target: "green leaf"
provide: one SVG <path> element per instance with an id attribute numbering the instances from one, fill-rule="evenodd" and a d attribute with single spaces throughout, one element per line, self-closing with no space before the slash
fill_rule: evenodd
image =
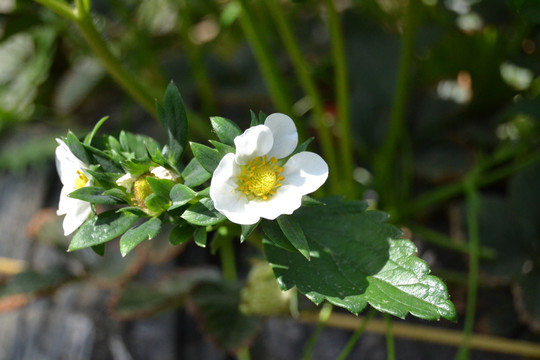
<path id="1" fill-rule="evenodd" d="M 194 156 L 200 163 L 203 168 L 208 172 L 212 174 L 219 164 L 221 158 L 220 154 L 217 150 L 201 144 L 191 142 L 190 144 Z"/>
<path id="2" fill-rule="evenodd" d="M 113 239 L 122 234 L 132 226 L 139 217 L 127 212 L 118 213 L 114 210 L 110 210 L 102 213 L 87 220 L 79 229 L 71 241 L 68 251 L 72 251 L 81 249 L 104 243 Z"/>
<path id="3" fill-rule="evenodd" d="M 205 332 L 217 345 L 229 351 L 233 351 L 244 345 L 248 344 L 256 335 L 261 324 L 262 319 L 258 317 L 248 316 L 242 314 L 239 309 L 240 297 L 240 287 L 236 284 L 228 282 L 215 282 L 202 283 L 194 289 L 191 297 L 194 306 L 193 309 L 202 321 Z"/>
<path id="4" fill-rule="evenodd" d="M 109 117 L 107 116 L 105 116 L 98 121 L 91 132 L 85 137 L 84 144 L 87 145 L 91 145 L 91 143 L 95 135 L 99 129 L 103 124 Z"/>
<path id="5" fill-rule="evenodd" d="M 324 203 L 316 199 L 310 197 L 306 195 L 305 195 L 303 196 L 302 197 L 302 206 L 318 206 L 325 205 Z"/>
<path id="6" fill-rule="evenodd" d="M 168 86 L 165 93 L 163 103 L 163 107 L 156 103 L 158 116 L 168 136 L 168 153 L 165 154 L 172 163 L 176 166 L 178 166 L 187 146 L 188 130 L 187 116 L 183 100 L 177 88 L 172 81 Z"/>
<path id="7" fill-rule="evenodd" d="M 139 244 L 146 239 L 151 240 L 158 234 L 161 229 L 162 222 L 159 218 L 155 217 L 142 224 L 125 232 L 123 236 L 120 239 L 120 250 L 123 257 L 125 256 Z"/>
<path id="8" fill-rule="evenodd" d="M 122 204 L 126 202 L 124 200 L 110 195 L 105 195 L 104 192 L 106 191 L 103 187 L 87 186 L 76 190 L 72 192 L 68 195 L 69 197 L 89 202 L 95 204 L 109 205 Z"/>
<path id="9" fill-rule="evenodd" d="M 215 210 L 213 202 L 210 198 L 203 198 L 197 203 L 192 205 L 183 213 L 181 217 L 190 223 L 195 225 L 202 226 L 207 226 L 216 224 L 226 219 L 224 215 Z"/>
<path id="10" fill-rule="evenodd" d="M 236 152 L 236 149 L 233 147 L 214 140 L 209 140 L 209 141 L 216 149 L 219 153 L 221 157 L 225 156 L 227 154 Z"/>
<path id="11" fill-rule="evenodd" d="M 397 240 L 402 234 L 395 226 L 384 223 L 388 215 L 378 211 L 365 211 L 366 203 L 357 201 L 347 201 L 336 197 L 324 199 L 326 206 L 309 207 L 301 208 L 291 215 L 302 229 L 310 248 L 311 261 L 307 261 L 300 253 L 284 250 L 267 239 L 263 242 L 267 259 L 272 265 L 278 282 L 283 289 L 288 289 L 294 286 L 317 304 L 325 299 L 356 314 L 363 310 L 368 303 L 378 310 L 403 318 L 409 313 L 422 319 L 433 320 L 441 317 L 453 320 L 456 316 L 455 308 L 451 302 L 445 285 L 440 279 L 429 274 L 429 268 L 422 260 L 414 256 L 417 248 L 408 240 Z M 266 237 L 274 236 L 263 227 Z"/>
<path id="12" fill-rule="evenodd" d="M 166 179 L 161 179 L 155 178 L 151 176 L 149 176 L 145 178 L 152 190 L 155 194 L 165 199 L 169 199 L 170 197 L 170 193 L 175 184 L 173 181 Z"/>
<path id="13" fill-rule="evenodd" d="M 221 117 L 216 116 L 210 118 L 211 123 L 212 127 L 216 133 L 216 134 L 221 142 L 227 145 L 234 146 L 234 138 L 242 134 L 242 130 L 235 123 L 228 119 Z"/>
<path id="14" fill-rule="evenodd" d="M 183 244 L 190 240 L 193 236 L 195 228 L 187 223 L 179 225 L 172 229 L 169 235 L 169 240 L 170 244 L 175 246 Z"/>
<path id="15" fill-rule="evenodd" d="M 188 164 L 181 174 L 184 181 L 184 185 L 190 187 L 194 187 L 202 184 L 212 177 L 211 173 L 205 170 L 205 169 L 197 159 L 193 158 Z"/>
<path id="16" fill-rule="evenodd" d="M 105 254 L 105 243 L 100 244 L 91 246 L 92 251 L 99 256 L 103 257 Z"/>
<path id="17" fill-rule="evenodd" d="M 110 155 L 100 150 L 93 147 L 84 145 L 85 149 L 90 153 L 95 162 L 101 166 L 104 172 L 123 174 L 124 170 L 119 164 L 114 161 Z"/>
<path id="18" fill-rule="evenodd" d="M 184 205 L 194 198 L 198 194 L 193 190 L 183 184 L 176 184 L 170 191 L 170 198 L 172 201 L 172 205 L 167 210 L 171 210 L 175 209 Z"/>
<path id="19" fill-rule="evenodd" d="M 306 239 L 302 229 L 295 221 L 294 218 L 290 217 L 286 215 L 282 215 L 277 218 L 277 222 L 283 233 L 294 247 L 308 260 L 310 260 L 309 247 Z"/>
<path id="20" fill-rule="evenodd" d="M 139 217 L 145 217 L 149 215 L 145 212 L 145 211 L 138 207 L 123 207 L 121 208 L 116 210 L 116 212 L 125 212 L 130 213 Z"/>
<path id="21" fill-rule="evenodd" d="M 207 247 L 206 246 L 207 240 L 207 232 L 205 227 L 197 227 L 194 233 L 194 242 L 199 246 L 203 248 Z"/>

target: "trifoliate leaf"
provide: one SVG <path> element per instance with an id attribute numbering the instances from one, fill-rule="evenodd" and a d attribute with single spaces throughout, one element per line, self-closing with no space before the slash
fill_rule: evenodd
<path id="1" fill-rule="evenodd" d="M 139 217 L 128 212 L 118 212 L 111 210 L 92 217 L 83 224 L 76 233 L 70 243 L 68 251 L 72 251 L 81 249 L 104 243 L 113 239 L 122 234 L 132 226 Z"/>
<path id="2" fill-rule="evenodd" d="M 120 251 L 123 257 L 125 256 L 138 245 L 145 240 L 150 240 L 154 238 L 160 231 L 162 222 L 159 218 L 155 217 L 138 226 L 127 231 L 120 239 Z"/>
<path id="3" fill-rule="evenodd" d="M 221 157 L 220 153 L 216 150 L 204 145 L 192 142 L 190 143 L 193 154 L 198 161 L 205 170 L 212 174 L 219 164 Z"/>
<path id="4" fill-rule="evenodd" d="M 210 198 L 203 198 L 197 203 L 191 206 L 183 213 L 181 217 L 188 222 L 195 225 L 202 226 L 206 226 L 213 225 L 225 220 L 225 216 L 220 213 L 214 208 L 214 204 Z"/>
<path id="5" fill-rule="evenodd" d="M 193 190 L 183 184 L 175 184 L 170 191 L 169 195 L 172 203 L 168 210 L 172 210 L 184 205 L 194 198 L 198 194 Z"/>
<path id="6" fill-rule="evenodd" d="M 365 211 L 366 203 L 357 201 L 348 201 L 338 198 L 323 199 L 327 206 L 308 207 L 302 208 L 291 215 L 302 229 L 309 245 L 311 258 L 309 262 L 301 253 L 288 251 L 276 245 L 271 233 L 265 230 L 265 235 L 271 238 L 264 241 L 264 249 L 268 260 L 272 265 L 279 284 L 285 290 L 294 286 L 317 304 L 325 299 L 356 314 L 363 310 L 368 303 L 378 310 L 403 318 L 409 313 L 423 319 L 433 320 L 441 317 L 454 320 L 456 316 L 455 308 L 451 302 L 445 285 L 440 279 L 429 274 L 429 268 L 422 260 L 414 256 L 417 248 L 408 240 L 398 240 L 402 233 L 394 226 L 384 223 L 388 215 L 378 211 Z"/>
<path id="7" fill-rule="evenodd" d="M 167 157 L 174 165 L 178 167 L 183 154 L 186 148 L 188 135 L 187 136 L 188 126 L 187 117 L 185 107 L 181 95 L 172 81 L 168 86 L 164 95 L 163 106 L 156 104 L 158 116 L 161 122 L 164 127 L 168 137 L 168 150 Z"/>
<path id="8" fill-rule="evenodd" d="M 109 205 L 122 204 L 126 202 L 122 199 L 114 196 L 104 194 L 106 190 L 105 188 L 92 186 L 87 186 L 78 189 L 72 192 L 68 195 L 69 197 L 81 200 L 95 204 Z"/>
<path id="9" fill-rule="evenodd" d="M 206 170 L 196 158 L 193 158 L 182 172 L 182 177 L 184 180 L 184 185 L 190 187 L 194 187 L 202 184 L 207 181 L 211 177 L 211 173 Z"/>
<path id="10" fill-rule="evenodd" d="M 228 119 L 221 117 L 216 116 L 210 118 L 211 123 L 212 127 L 216 133 L 220 141 L 225 144 L 230 146 L 234 146 L 234 138 L 242 134 L 242 130 L 238 126 L 237 124 Z"/>

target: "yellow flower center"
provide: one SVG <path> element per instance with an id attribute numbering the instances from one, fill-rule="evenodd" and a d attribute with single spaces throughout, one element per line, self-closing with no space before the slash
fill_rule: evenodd
<path id="1" fill-rule="evenodd" d="M 138 204 L 142 208 L 146 208 L 145 201 L 146 197 L 154 192 L 146 179 L 146 178 L 151 175 L 145 174 L 136 179 L 133 186 L 133 191 Z"/>
<path id="2" fill-rule="evenodd" d="M 282 185 L 281 182 L 285 178 L 279 174 L 285 169 L 277 165 L 277 160 L 274 156 L 268 161 L 266 154 L 264 158 L 258 157 L 251 161 L 247 165 L 243 166 L 241 174 L 238 178 L 238 189 L 249 198 L 252 199 L 258 198 L 263 200 L 267 200 L 271 196 L 275 194 L 276 189 Z"/>
<path id="3" fill-rule="evenodd" d="M 74 188 L 76 190 L 81 188 L 85 186 L 88 182 L 89 181 L 85 174 L 79 170 L 77 170 L 77 174 L 78 176 L 75 181 Z"/>

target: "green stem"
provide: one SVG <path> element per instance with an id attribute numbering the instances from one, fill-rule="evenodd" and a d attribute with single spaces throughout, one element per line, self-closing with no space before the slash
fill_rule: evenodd
<path id="1" fill-rule="evenodd" d="M 89 13 L 85 15 L 77 18 L 76 23 L 84 37 L 96 56 L 100 59 L 109 73 L 117 83 L 121 86 L 138 102 L 154 117 L 157 117 L 155 102 L 156 97 L 149 92 L 135 77 L 124 68 L 118 59 L 114 56 L 106 43 L 96 28 Z"/>
<path id="2" fill-rule="evenodd" d="M 70 20 L 74 21 L 78 20 L 74 8 L 62 1 L 56 0 L 35 0 L 35 1 L 52 10 L 61 16 Z"/>
<path id="3" fill-rule="evenodd" d="M 340 18 L 336 8 L 334 0 L 325 0 L 325 2 L 328 18 L 328 23 L 331 41 L 333 61 L 335 72 L 335 82 L 338 122 L 338 128 L 340 136 L 340 143 L 339 141 L 342 163 L 341 186 L 346 194 L 352 195 L 354 185 L 353 178 L 354 162 L 352 144 L 352 135 L 350 119 L 349 86 L 347 66 L 345 50 L 345 43 Z"/>
<path id="4" fill-rule="evenodd" d="M 407 205 L 407 208 L 401 210 L 396 218 L 397 223 L 405 218 L 425 212 L 435 206 L 461 194 L 465 191 L 465 183 L 461 181 L 459 182 L 450 184 L 425 193 L 417 198 L 417 200 Z M 479 175 L 477 186 L 481 187 L 486 186 L 506 178 L 520 170 L 530 165 L 540 161 L 540 150 L 528 155 L 521 159 L 516 159 L 516 161 L 500 168 L 484 174 Z M 482 170 L 485 170 L 483 165 Z"/>
<path id="5" fill-rule="evenodd" d="M 230 238 L 223 239 L 220 246 L 219 251 L 224 279 L 228 281 L 233 281 L 237 280 L 238 276 L 237 277 L 236 263 L 234 251 L 234 247 L 232 242 L 232 238 L 228 237 Z"/>
<path id="6" fill-rule="evenodd" d="M 400 179 L 395 173 L 399 155 L 399 148 L 406 134 L 405 119 L 406 107 L 410 84 L 410 73 L 414 52 L 414 48 L 415 28 L 413 19 L 416 0 L 410 0 L 405 16 L 398 75 L 397 82 L 386 140 L 376 157 L 375 170 L 375 175 L 376 179 L 379 184 L 379 190 L 381 198 L 385 205 L 389 207 L 395 205 L 396 199 L 395 189 L 400 188 L 395 186 L 395 181 Z"/>
<path id="7" fill-rule="evenodd" d="M 329 166 L 329 179 L 332 192 L 336 194 L 340 192 L 341 186 L 339 181 L 338 164 L 335 149 L 333 142 L 331 130 L 326 124 L 324 107 L 322 98 L 310 73 L 310 66 L 303 56 L 283 11 L 275 0 L 265 0 L 265 3 L 275 23 L 280 36 L 290 57 L 299 81 L 304 91 L 311 101 L 313 108 L 313 116 L 315 120 L 316 129 L 321 145 L 324 157 Z"/>
<path id="8" fill-rule="evenodd" d="M 377 312 L 376 310 L 372 308 L 363 320 L 361 324 L 355 331 L 349 340 L 346 346 L 336 360 L 345 360 L 349 355 L 358 341 L 365 331 L 367 326 L 372 318 Z"/>
<path id="9" fill-rule="evenodd" d="M 470 248 L 465 244 L 456 243 L 453 239 L 443 234 L 423 226 L 412 224 L 406 225 L 411 229 L 414 234 L 418 235 L 425 241 L 440 247 L 451 250 L 467 254 L 469 254 Z M 483 259 L 491 260 L 495 259 L 497 255 L 495 251 L 491 248 L 485 247 L 481 247 L 479 250 L 479 256 Z"/>
<path id="10" fill-rule="evenodd" d="M 465 181 L 467 206 L 468 241 L 469 245 L 469 267 L 468 290 L 463 342 L 455 359 L 462 360 L 469 359 L 470 343 L 474 327 L 478 286 L 479 260 L 479 253 L 480 239 L 478 219 L 480 210 L 480 199 L 477 188 L 477 170 L 474 168 Z"/>
<path id="11" fill-rule="evenodd" d="M 77 0 L 75 9 L 64 3 L 56 0 L 35 0 L 58 14 L 75 22 L 93 52 L 100 60 L 114 80 L 119 84 L 138 102 L 153 116 L 157 117 L 155 106 L 155 100 L 156 96 L 152 95 L 136 78 L 123 67 L 118 59 L 114 56 L 106 43 L 94 24 L 90 12 L 90 4 L 89 0 Z"/>
<path id="12" fill-rule="evenodd" d="M 395 352 L 395 343 L 394 336 L 392 328 L 392 320 L 390 315 L 388 314 L 384 314 L 385 330 L 386 339 L 387 345 L 387 359 L 390 360 L 394 360 L 396 359 Z"/>
<path id="13" fill-rule="evenodd" d="M 179 34 L 184 41 L 185 45 L 186 53 L 190 59 L 190 65 L 193 71 L 193 75 L 196 81 L 196 85 L 200 94 L 203 109 L 206 115 L 208 116 L 217 114 L 217 103 L 211 79 L 204 65 L 204 60 L 203 53 L 200 46 L 195 45 L 188 36 L 190 27 L 192 26 L 190 3 L 191 2 L 184 0 L 179 15 L 181 17 Z"/>
<path id="14" fill-rule="evenodd" d="M 302 360 L 308 360 L 312 359 L 313 350 L 322 332 L 325 327 L 328 320 L 332 313 L 333 306 L 329 303 L 325 303 L 319 313 L 317 326 L 315 330 L 306 344 L 302 358 Z"/>
<path id="15" fill-rule="evenodd" d="M 253 51 L 265 82 L 272 98 L 278 110 L 287 114 L 292 114 L 292 102 L 290 99 L 285 82 L 277 64 L 275 54 L 272 53 L 264 37 L 251 8 L 247 0 L 238 0 L 242 8 L 242 12 L 240 16 L 241 25 L 248 41 Z"/>

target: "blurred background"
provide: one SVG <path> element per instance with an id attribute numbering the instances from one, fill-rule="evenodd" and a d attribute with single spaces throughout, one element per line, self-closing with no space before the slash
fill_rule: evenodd
<path id="1" fill-rule="evenodd" d="M 206 314 L 201 303 L 185 297 L 185 279 L 216 271 L 220 262 L 210 251 L 192 245 L 171 247 L 166 236 L 152 240 L 123 259 L 112 241 L 104 259 L 87 250 L 66 254 L 67 243 L 55 212 L 61 186 L 54 165 L 55 139 L 70 130 L 82 137 L 102 116 L 111 116 L 100 132 L 116 134 L 122 129 L 165 139 L 152 107 L 172 79 L 179 88 L 190 113 L 190 139 L 203 143 L 213 138 L 207 117 L 220 114 L 247 128 L 251 111 L 289 113 L 296 121 L 303 138 L 315 136 L 311 149 L 326 155 L 319 142 L 321 133 L 328 130 L 335 148 L 343 144 L 343 119 L 350 119 L 349 133 L 352 140 L 352 163 L 341 172 L 355 185 L 342 193 L 390 213 L 390 222 L 402 228 L 435 274 L 445 280 L 459 315 L 458 321 L 432 324 L 411 318 L 394 322 L 417 326 L 426 335 L 431 326 L 510 340 L 505 350 L 471 348 L 470 359 L 539 359 L 540 301 L 540 0 L 254 0 L 125 0 L 92 0 L 90 23 L 69 18 L 61 9 L 79 5 L 61 1 L 0 0 L 0 359 L 230 359 L 240 344 L 252 344 L 252 359 L 296 359 L 307 353 L 314 359 L 335 359 L 353 332 L 337 327 L 322 328 L 287 317 L 255 317 L 244 333 L 223 332 L 229 323 Z M 440 340 L 412 340 L 397 333 L 395 340 L 397 359 L 455 359 L 459 347 Z M 361 337 L 349 358 L 387 359 L 387 337 L 370 331 Z M 237 246 L 240 279 L 246 279 L 259 250 Z M 467 182 L 473 179 L 480 206 L 476 213 L 467 212 Z M 300 307 L 314 310 L 300 295 Z M 470 243 L 472 230 L 480 243 Z"/>

